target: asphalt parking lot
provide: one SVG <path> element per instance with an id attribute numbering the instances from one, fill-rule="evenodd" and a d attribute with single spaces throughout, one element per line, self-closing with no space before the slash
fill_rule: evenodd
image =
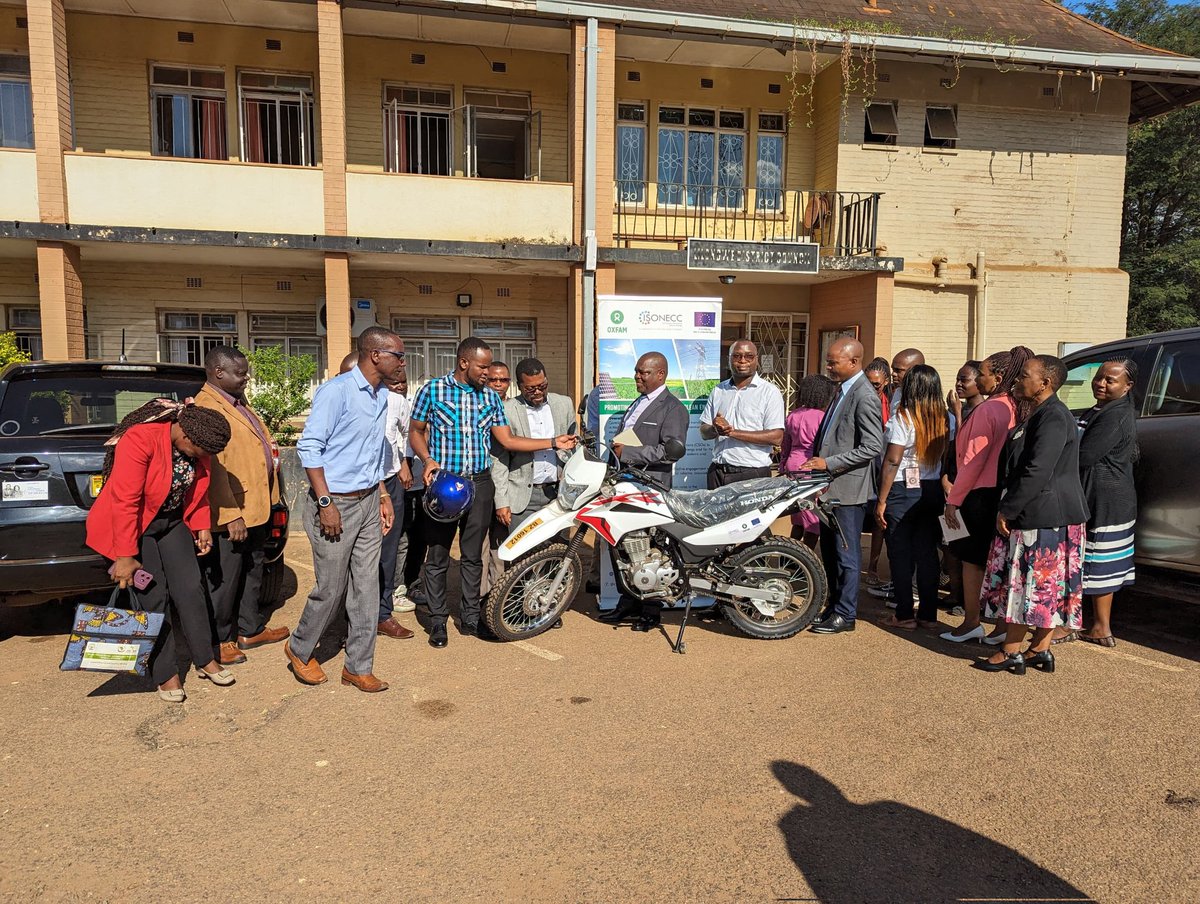
<path id="1" fill-rule="evenodd" d="M 873 624 L 884 608 L 865 594 L 856 633 L 768 642 L 745 639 L 720 620 L 702 618 L 690 629 L 687 655 L 671 654 L 665 633 L 640 635 L 599 624 L 588 596 L 566 615 L 564 628 L 519 645 L 493 644 L 451 632 L 448 649 L 433 650 L 422 639 L 379 641 L 375 673 L 392 683 L 388 693 L 369 696 L 337 683 L 337 643 L 322 646 L 334 681 L 313 689 L 296 683 L 278 647 L 255 650 L 229 690 L 190 678 L 184 706 L 162 704 L 140 678 L 58 671 L 70 611 L 51 607 L 0 613 L 0 899 L 8 901 L 744 901 L 897 902 L 1015 901 L 1195 902 L 1200 895 L 1200 608 L 1139 596 L 1119 604 L 1115 650 L 1078 643 L 1061 646 L 1056 674 L 985 674 L 968 668 L 971 650 Z M 313 575 L 304 539 L 295 536 L 287 551 L 296 591 L 273 620 L 294 626 Z"/>

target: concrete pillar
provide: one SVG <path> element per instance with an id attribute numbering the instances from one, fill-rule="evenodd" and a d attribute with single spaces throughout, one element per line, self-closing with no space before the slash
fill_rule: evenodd
<path id="1" fill-rule="evenodd" d="M 71 148 L 71 119 L 66 22 L 63 0 L 26 0 L 27 13 L 37 181 L 41 222 L 63 224 L 70 222 L 63 152 Z M 59 242 L 38 242 L 37 251 L 43 354 L 48 361 L 86 357 L 86 347 L 83 323 L 83 295 L 77 246 Z"/>
<path id="2" fill-rule="evenodd" d="M 859 276 L 825 281 L 813 285 L 810 292 L 809 333 L 809 373 L 824 373 L 824 362 L 821 357 L 820 336 L 822 331 L 852 327 L 857 327 L 859 339 L 864 346 L 864 363 L 877 356 L 891 357 L 892 352 L 894 277 L 886 273 L 867 273 Z"/>
<path id="3" fill-rule="evenodd" d="M 616 27 L 608 23 L 600 23 L 598 29 L 597 80 L 597 126 L 594 138 L 598 150 L 596 181 L 597 240 L 600 248 L 612 246 L 615 180 L 616 48 Z M 582 242 L 583 223 L 582 204 L 584 189 L 584 173 L 585 123 L 586 21 L 572 23 L 572 49 L 569 73 L 568 117 L 571 154 L 570 174 L 574 189 L 575 211 L 575 242 Z"/>
<path id="4" fill-rule="evenodd" d="M 341 252 L 326 252 L 324 261 L 327 334 L 326 338 L 327 364 L 327 376 L 336 376 L 342 359 L 351 351 L 351 306 L 349 254 Z"/>

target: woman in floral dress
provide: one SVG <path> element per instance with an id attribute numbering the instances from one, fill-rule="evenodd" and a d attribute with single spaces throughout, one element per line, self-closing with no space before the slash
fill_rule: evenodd
<path id="1" fill-rule="evenodd" d="M 1054 657 L 1050 650 L 1054 627 L 1078 629 L 1081 623 L 1083 542 L 1088 511 L 1079 476 L 1079 438 L 1075 419 L 1055 394 L 1066 379 L 1066 367 L 1059 358 L 1038 354 L 1023 365 L 1013 396 L 1033 404 L 1032 414 L 1011 432 L 1000 464 L 1003 494 L 985 573 L 981 599 L 987 616 L 1006 622 L 1006 636 L 1000 651 L 973 663 L 977 669 L 1024 674 L 1028 664 L 1047 672 L 1054 672 Z M 1022 655 L 1019 647 L 1030 629 L 1033 633 L 1032 642 Z"/>

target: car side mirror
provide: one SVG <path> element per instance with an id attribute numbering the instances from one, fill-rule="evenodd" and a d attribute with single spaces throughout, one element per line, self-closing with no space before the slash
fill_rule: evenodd
<path id="1" fill-rule="evenodd" d="M 669 462 L 676 462 L 683 458 L 686 453 L 686 448 L 684 444 L 675 439 L 667 439 L 664 444 L 664 459 Z"/>

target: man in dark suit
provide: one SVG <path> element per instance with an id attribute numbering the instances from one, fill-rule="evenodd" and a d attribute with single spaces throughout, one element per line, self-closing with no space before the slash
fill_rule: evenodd
<path id="1" fill-rule="evenodd" d="M 648 472 L 661 484 L 669 488 L 672 483 L 673 462 L 666 457 L 665 445 L 670 439 L 686 445 L 690 417 L 687 408 L 665 387 L 668 368 L 667 359 L 661 353 L 651 352 L 640 357 L 635 368 L 635 384 L 640 394 L 622 417 L 620 431 L 633 430 L 642 445 L 632 446 L 613 443 L 612 450 L 622 464 L 636 466 Z M 662 603 L 654 601 L 640 602 L 622 594 L 615 610 L 600 617 L 605 622 L 618 623 L 638 612 L 640 616 L 633 626 L 634 631 L 644 632 L 652 630 L 660 624 Z"/>
<path id="2" fill-rule="evenodd" d="M 866 502 L 876 495 L 878 478 L 876 460 L 883 447 L 882 410 L 880 399 L 862 373 L 864 347 L 857 341 L 849 338 L 836 341 L 827 352 L 826 369 L 830 378 L 840 384 L 838 393 L 823 419 L 814 444 L 815 455 L 803 467 L 818 470 L 827 470 L 832 478 L 829 496 L 835 503 L 833 514 L 845 538 L 845 547 L 837 529 L 822 525 L 820 543 L 829 585 L 829 601 L 825 610 L 812 626 L 813 633 L 832 634 L 855 630 L 861 559 L 861 536 L 866 515 Z"/>

